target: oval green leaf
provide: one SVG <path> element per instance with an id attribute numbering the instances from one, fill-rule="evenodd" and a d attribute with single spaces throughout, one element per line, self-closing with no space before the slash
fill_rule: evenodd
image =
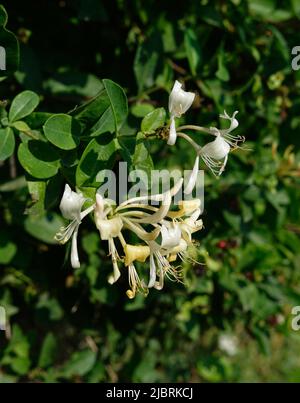
<path id="1" fill-rule="evenodd" d="M 59 148 L 66 150 L 70 150 L 76 148 L 80 141 L 80 137 L 81 129 L 80 125 L 75 119 L 68 115 L 64 114 L 58 114 L 52 116 L 48 119 L 43 127 L 44 133 L 47 139 L 53 144 Z"/>
<path id="2" fill-rule="evenodd" d="M 15 145 L 15 139 L 13 131 L 11 128 L 8 127 L 4 129 L 0 129 L 0 161 L 3 161 L 12 155 L 14 151 Z"/>
<path id="3" fill-rule="evenodd" d="M 21 119 L 31 114 L 37 106 L 39 103 L 39 98 L 37 94 L 31 91 L 27 90 L 22 92 L 16 96 L 12 102 L 9 112 L 9 119 L 10 123 Z"/>
<path id="4" fill-rule="evenodd" d="M 59 166 L 59 156 L 56 150 L 48 143 L 42 141 L 36 140 L 30 140 L 26 143 L 21 143 L 18 150 L 18 157 L 21 164 L 26 171 L 31 175 L 36 178 L 40 179 L 44 179 L 49 178 L 53 176 L 58 172 Z"/>
<path id="5" fill-rule="evenodd" d="M 76 182 L 77 186 L 90 186 L 95 187 L 99 186 L 96 181 L 96 177 L 99 172 L 104 169 L 112 169 L 115 159 L 115 153 L 118 148 L 118 144 L 116 139 L 108 141 L 102 137 L 96 138 L 90 141 L 83 153 L 78 165 L 76 172 Z"/>
<path id="6" fill-rule="evenodd" d="M 125 120 L 127 116 L 128 112 L 127 98 L 123 89 L 119 85 L 108 79 L 104 79 L 103 82 L 105 88 L 108 96 L 115 126 L 116 133 L 118 133 Z"/>
<path id="7" fill-rule="evenodd" d="M 55 234 L 59 231 L 59 229 L 65 225 L 64 221 L 60 215 L 54 213 L 52 214 L 48 214 L 43 216 L 39 216 L 29 215 L 26 219 L 24 223 L 25 230 L 32 236 L 37 239 L 46 243 L 51 244 L 57 244 L 57 242 L 54 238 Z"/>
<path id="8" fill-rule="evenodd" d="M 163 108 L 158 108 L 153 111 L 147 114 L 142 121 L 141 128 L 143 133 L 150 133 L 163 126 L 165 122 L 166 114 L 165 109 Z"/>

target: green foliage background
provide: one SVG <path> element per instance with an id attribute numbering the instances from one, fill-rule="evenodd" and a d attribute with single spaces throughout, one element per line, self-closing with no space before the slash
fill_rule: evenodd
<path id="1" fill-rule="evenodd" d="M 300 305 L 300 238 L 299 184 L 300 168 L 299 138 L 300 73 L 291 69 L 291 49 L 300 43 L 300 2 L 268 0 L 194 1 L 175 2 L 150 0 L 142 1 L 58 0 L 16 2 L 3 1 L 9 17 L 7 28 L 17 35 L 20 45 L 20 66 L 17 72 L 1 82 L 1 133 L 7 140 L 3 153 L 12 156 L 0 164 L 0 304 L 7 309 L 11 329 L 0 335 L 0 381 L 83 382 L 124 381 L 132 382 L 267 381 L 300 381 L 299 333 L 291 330 L 291 306 Z M 194 162 L 190 147 L 180 141 L 172 148 L 159 141 L 149 143 L 150 153 L 135 144 L 135 135 L 140 129 L 142 118 L 156 108 L 167 106 L 169 92 L 175 79 L 184 81 L 187 89 L 199 93 L 193 109 L 188 112 L 188 121 L 205 126 L 219 125 L 218 115 L 225 108 L 229 113 L 239 109 L 239 133 L 246 136 L 248 151 L 239 151 L 232 154 L 225 172 L 219 181 L 206 172 L 204 223 L 206 228 L 198 234 L 199 254 L 206 266 L 186 267 L 186 287 L 167 282 L 163 291 L 153 291 L 146 299 L 138 296 L 133 302 L 126 298 L 126 275 L 114 286 L 107 285 L 106 278 L 111 269 L 105 245 L 101 244 L 91 221 L 81 226 L 80 249 L 83 264 L 79 270 L 71 270 L 65 248 L 54 244 L 53 235 L 62 222 L 57 208 L 65 181 L 74 184 L 79 181 L 87 193 L 93 191 L 93 179 L 81 161 L 79 171 L 75 169 L 86 147 L 103 156 L 97 167 L 110 161 L 113 138 L 118 135 L 117 157 L 126 158 L 135 150 L 132 166 L 151 169 L 151 154 L 156 167 L 180 165 L 189 170 Z M 125 124 L 115 121 L 113 127 L 93 127 L 77 107 L 113 83 L 102 78 L 112 80 L 123 87 L 128 99 L 129 114 Z M 65 144 L 56 144 L 53 122 L 45 139 L 41 137 L 42 127 L 53 113 L 67 113 L 72 110 L 71 115 L 86 126 L 82 138 L 70 137 Z M 8 111 L 15 96 L 24 90 L 33 92 L 22 94 L 29 102 L 27 114 L 9 112 L 9 127 L 3 100 L 8 100 Z M 224 334 L 237 344 L 236 355 L 230 355 L 220 348 L 219 341 Z M 37 156 L 49 162 L 48 168 L 27 161 L 37 152 L 33 145 L 42 143 Z M 72 119 L 63 115 L 62 120 L 67 133 Z M 121 100 L 123 90 L 114 88 Z M 32 112 L 39 101 L 38 114 Z M 121 116 L 126 107 L 119 104 Z M 92 133 L 97 137 L 90 145 Z M 28 133 L 35 138 L 28 141 Z"/>

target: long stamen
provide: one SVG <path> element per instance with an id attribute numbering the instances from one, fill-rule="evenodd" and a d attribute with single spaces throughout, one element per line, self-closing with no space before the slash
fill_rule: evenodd
<path id="1" fill-rule="evenodd" d="M 61 227 L 59 231 L 55 236 L 55 240 L 63 244 L 67 242 L 71 237 L 76 227 L 76 226 L 80 224 L 77 220 L 72 220 L 69 225 L 65 227 Z"/>

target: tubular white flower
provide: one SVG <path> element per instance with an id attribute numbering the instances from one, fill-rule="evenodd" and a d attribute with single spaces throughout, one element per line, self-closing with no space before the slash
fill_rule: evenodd
<path id="1" fill-rule="evenodd" d="M 199 165 L 199 155 L 197 155 L 197 156 L 194 163 L 193 169 L 190 175 L 187 186 L 185 187 L 184 192 L 186 194 L 190 194 L 193 190 L 196 184 L 198 175 Z"/>
<path id="2" fill-rule="evenodd" d="M 170 123 L 169 135 L 167 143 L 169 145 L 174 145 L 176 143 L 177 137 L 176 127 L 175 120 L 174 116 L 171 116 Z"/>
<path id="3" fill-rule="evenodd" d="M 161 228 L 161 235 L 162 237 L 161 248 L 168 250 L 173 248 L 179 245 L 181 237 L 181 231 L 179 225 L 175 223 L 171 223 L 171 225 L 167 227 L 166 225 L 162 225 Z"/>
<path id="4" fill-rule="evenodd" d="M 182 138 L 189 142 L 195 151 L 196 153 L 196 157 L 193 169 L 189 179 L 188 185 L 185 189 L 185 193 L 188 194 L 192 192 L 197 180 L 197 176 L 199 157 L 201 157 L 204 162 L 216 177 L 221 175 L 224 170 L 227 163 L 229 152 L 233 149 L 239 148 L 239 143 L 246 141 L 243 136 L 230 134 L 230 133 L 240 125 L 236 117 L 238 111 L 235 111 L 231 117 L 224 109 L 224 113 L 219 115 L 221 119 L 229 120 L 230 124 L 227 129 L 219 129 L 215 127 L 206 128 L 195 125 L 185 125 L 178 128 L 178 134 L 176 131 L 174 117 L 180 116 L 180 111 L 184 110 L 183 107 L 176 109 L 175 105 L 176 105 L 177 94 L 179 99 L 182 95 L 180 91 L 184 92 L 179 85 L 175 83 L 173 90 L 172 99 L 169 100 L 169 109 L 172 104 L 171 122 L 168 143 L 171 145 L 175 143 L 177 136 Z M 216 136 L 215 140 L 206 144 L 204 147 L 200 147 L 190 136 L 182 132 L 183 129 L 193 130 L 207 133 Z"/>
<path id="5" fill-rule="evenodd" d="M 179 117 L 187 111 L 191 106 L 194 100 L 195 96 L 195 94 L 190 92 L 184 91 L 182 88 L 182 84 L 176 80 L 173 87 L 169 97 L 169 109 L 170 115 L 178 118 Z"/>
<path id="6" fill-rule="evenodd" d="M 209 168 L 216 176 L 221 175 L 225 168 L 230 150 L 230 144 L 223 138 L 221 134 L 218 134 L 215 140 L 207 144 L 201 149 L 200 154 L 202 159 Z M 219 161 L 224 159 L 223 164 Z"/>
<path id="7" fill-rule="evenodd" d="M 112 262 L 113 266 L 113 272 L 108 278 L 109 285 L 110 284 L 114 284 L 119 278 L 121 274 L 118 266 L 118 262 L 120 259 L 116 248 L 114 242 L 113 238 L 112 238 L 108 240 L 109 250 L 109 254 L 111 257 Z"/>
<path id="8" fill-rule="evenodd" d="M 59 232 L 55 235 L 55 239 L 62 244 L 66 243 L 72 236 L 71 255 L 71 264 L 73 268 L 80 268 L 80 263 L 78 253 L 77 242 L 78 230 L 80 225 L 83 218 L 90 213 L 94 209 L 94 205 L 90 206 L 82 212 L 81 211 L 83 205 L 86 200 L 81 193 L 73 192 L 68 184 L 66 184 L 63 196 L 60 205 L 60 209 L 64 218 L 72 220 L 68 226 L 60 228 Z"/>
<path id="9" fill-rule="evenodd" d="M 154 287 L 156 280 L 156 267 L 153 254 L 151 254 L 150 257 L 150 273 L 149 277 L 148 288 L 150 288 Z"/>
<path id="10" fill-rule="evenodd" d="M 81 209 L 83 205 L 86 200 L 83 196 L 83 195 L 79 193 L 79 194 L 71 190 L 70 186 L 66 183 L 62 199 L 61 200 L 60 207 L 63 217 L 69 220 L 73 220 L 75 219 L 79 222 L 81 221 L 80 217 Z"/>
<path id="11" fill-rule="evenodd" d="M 117 237 L 120 233 L 123 226 L 122 219 L 118 216 L 117 216 L 110 219 L 100 219 L 95 217 L 95 221 L 97 229 L 99 230 L 101 239 L 104 240 L 108 240 L 111 238 Z"/>
<path id="12" fill-rule="evenodd" d="M 182 88 L 182 84 L 176 80 L 173 87 L 169 97 L 169 102 L 170 124 L 170 128 L 168 142 L 169 145 L 174 145 L 176 141 L 177 137 L 175 121 L 175 118 L 179 118 L 183 114 L 190 108 L 193 102 L 195 97 L 194 93 L 184 91 Z"/>
<path id="13" fill-rule="evenodd" d="M 71 254 L 71 266 L 74 268 L 79 268 L 80 266 L 79 256 L 78 254 L 77 241 L 78 231 L 79 225 L 77 225 L 76 229 L 75 229 L 72 237 Z"/>
<path id="14" fill-rule="evenodd" d="M 169 279 L 175 281 L 181 281 L 182 274 L 174 267 L 173 267 L 165 256 L 170 251 L 164 251 L 159 244 L 154 241 L 148 243 L 150 250 L 150 277 L 148 287 L 149 288 L 153 287 L 159 290 L 163 289 L 164 279 L 165 274 Z M 159 277 L 159 281 L 156 281 L 157 274 Z"/>

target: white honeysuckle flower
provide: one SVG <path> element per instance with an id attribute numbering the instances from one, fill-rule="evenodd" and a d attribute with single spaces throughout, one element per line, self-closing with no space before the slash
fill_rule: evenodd
<path id="1" fill-rule="evenodd" d="M 192 193 L 197 181 L 199 165 L 199 155 L 197 155 L 194 164 L 193 169 L 190 175 L 187 186 L 184 188 L 184 192 L 185 194 L 189 194 Z"/>
<path id="2" fill-rule="evenodd" d="M 175 118 L 172 116 L 171 115 L 170 122 L 169 134 L 168 141 L 168 145 L 174 145 L 176 143 L 177 137 L 176 127 Z"/>
<path id="3" fill-rule="evenodd" d="M 176 80 L 173 87 L 169 97 L 169 109 L 170 115 L 178 118 L 188 110 L 191 106 L 194 100 L 195 96 L 195 94 L 190 92 L 184 91 L 182 88 L 183 85 L 178 81 Z"/>
<path id="4" fill-rule="evenodd" d="M 129 299 L 133 299 L 135 296 L 137 291 L 141 292 L 142 293 L 146 296 L 148 293 L 148 289 L 146 285 L 143 280 L 140 279 L 135 267 L 132 263 L 128 266 L 128 274 L 129 284 L 130 288 L 126 293 Z"/>
<path id="5" fill-rule="evenodd" d="M 123 225 L 122 219 L 118 216 L 116 216 L 116 217 L 103 219 L 99 219 L 95 217 L 95 221 L 97 229 L 99 230 L 101 239 L 104 240 L 108 240 L 112 238 L 118 237 L 121 232 Z"/>
<path id="6" fill-rule="evenodd" d="M 176 80 L 173 87 L 169 97 L 169 102 L 170 124 L 170 128 L 168 142 L 169 145 L 174 145 L 176 141 L 177 137 L 176 131 L 175 118 L 179 118 L 183 114 L 190 108 L 195 98 L 195 94 L 190 92 L 184 91 L 182 88 L 182 84 Z"/>
<path id="7" fill-rule="evenodd" d="M 137 292 L 147 295 L 149 288 L 163 289 L 165 276 L 174 281 L 182 281 L 182 272 L 171 264 L 179 257 L 182 261 L 186 258 L 188 243 L 192 243 L 192 233 L 200 229 L 198 217 L 200 213 L 200 199 L 179 201 L 179 211 L 170 211 L 172 198 L 180 189 L 183 183 L 182 177 L 172 188 L 161 194 L 131 198 L 117 206 L 113 200 L 101 197 L 100 193 L 96 193 L 96 202 L 84 211 L 80 211 L 86 199 L 79 193 L 73 192 L 67 184 L 61 203 L 61 210 L 65 218 L 72 220 L 68 227 L 64 228 L 56 235 L 56 239 L 64 243 L 72 237 L 71 258 L 72 267 L 80 267 L 77 248 L 77 238 L 79 225 L 84 217 L 94 210 L 94 220 L 102 241 L 108 241 L 108 251 L 112 262 L 113 270 L 107 279 L 110 284 L 114 283 L 122 276 L 118 265 L 122 262 L 128 271 L 130 289 L 126 291 L 129 298 L 134 298 Z M 149 261 L 149 277 L 148 286 L 139 276 L 137 269 L 133 263 L 137 262 L 144 263 Z M 123 234 L 125 230 L 131 232 L 140 239 L 140 244 L 131 244 L 126 242 Z M 155 200 L 161 204 L 157 207 L 148 203 Z M 117 250 L 117 245 L 121 252 Z"/>
<path id="8" fill-rule="evenodd" d="M 181 231 L 179 225 L 176 223 L 172 223 L 167 227 L 164 223 L 161 227 L 161 235 L 162 237 L 161 248 L 168 250 L 173 248 L 177 246 L 180 242 L 181 236 Z"/>
<path id="9" fill-rule="evenodd" d="M 186 242 L 191 243 L 192 241 L 192 234 L 202 229 L 203 227 L 203 223 L 202 219 L 197 220 L 193 220 L 190 218 L 186 218 L 181 224 L 181 229 L 183 238 Z"/>
<path id="10" fill-rule="evenodd" d="M 179 244 L 175 247 L 168 251 L 169 252 L 168 256 L 168 260 L 170 263 L 175 261 L 179 255 L 179 257 L 181 260 L 185 260 L 185 255 L 188 247 L 188 243 L 186 242 L 184 238 L 181 238 Z"/>
<path id="11" fill-rule="evenodd" d="M 87 215 L 94 210 L 94 204 L 83 211 L 81 211 L 83 205 L 86 200 L 81 193 L 77 193 L 71 190 L 70 186 L 67 183 L 65 186 L 64 193 L 60 205 L 60 209 L 64 218 L 71 220 L 70 224 L 66 227 L 62 227 L 59 231 L 55 236 L 55 239 L 62 244 L 66 243 L 72 236 L 71 255 L 71 264 L 73 268 L 80 268 L 80 262 L 78 254 L 77 242 L 78 230 L 82 220 Z"/>
<path id="12" fill-rule="evenodd" d="M 245 141 L 245 137 L 238 135 L 233 135 L 231 132 L 238 127 L 239 123 L 236 117 L 238 111 L 235 111 L 231 117 L 225 110 L 220 116 L 221 119 L 229 120 L 230 122 L 229 128 L 225 129 L 219 129 L 215 127 L 206 128 L 194 125 L 188 125 L 179 127 L 177 133 L 172 132 L 171 137 L 176 139 L 177 136 L 183 138 L 191 144 L 197 154 L 194 162 L 193 169 L 189 177 L 188 182 L 184 190 L 185 194 L 190 194 L 196 185 L 199 167 L 199 159 L 201 158 L 215 176 L 220 176 L 224 170 L 228 160 L 228 155 L 230 151 L 239 148 L 239 143 Z M 181 131 L 185 129 L 205 132 L 215 136 L 216 138 L 202 147 L 198 144 L 188 135 Z M 174 142 L 168 142 L 168 144 L 174 144 Z"/>
<path id="13" fill-rule="evenodd" d="M 154 241 L 148 243 L 150 250 L 150 276 L 148 285 L 148 289 L 153 287 L 159 290 L 163 289 L 164 280 L 164 276 L 166 276 L 170 279 L 174 281 L 181 281 L 182 275 L 181 271 L 171 265 L 169 261 L 165 255 L 170 253 L 169 251 L 163 250 L 159 244 Z M 156 276 L 160 277 L 158 281 L 156 281 Z"/>
<path id="14" fill-rule="evenodd" d="M 212 134 L 216 136 L 215 140 L 207 144 L 200 150 L 199 154 L 205 163 L 216 176 L 220 176 L 224 170 L 227 163 L 228 157 L 229 152 L 233 149 L 239 148 L 238 147 L 239 142 L 243 142 L 245 138 L 239 135 L 234 135 L 230 134 L 233 130 L 237 128 L 239 124 L 238 120 L 235 117 L 239 111 L 235 111 L 231 117 L 227 113 L 224 109 L 224 114 L 220 114 L 220 118 L 225 119 L 230 121 L 230 127 L 227 129 L 223 129 L 221 130 L 214 127 L 210 128 Z M 222 159 L 223 163 L 219 164 Z"/>
<path id="15" fill-rule="evenodd" d="M 218 134 L 215 140 L 206 144 L 201 150 L 200 153 L 202 159 L 209 168 L 216 176 L 220 176 L 224 170 L 227 163 L 228 157 L 230 150 L 230 146 L 222 136 Z M 220 160 L 223 160 L 223 163 L 221 165 Z"/>

